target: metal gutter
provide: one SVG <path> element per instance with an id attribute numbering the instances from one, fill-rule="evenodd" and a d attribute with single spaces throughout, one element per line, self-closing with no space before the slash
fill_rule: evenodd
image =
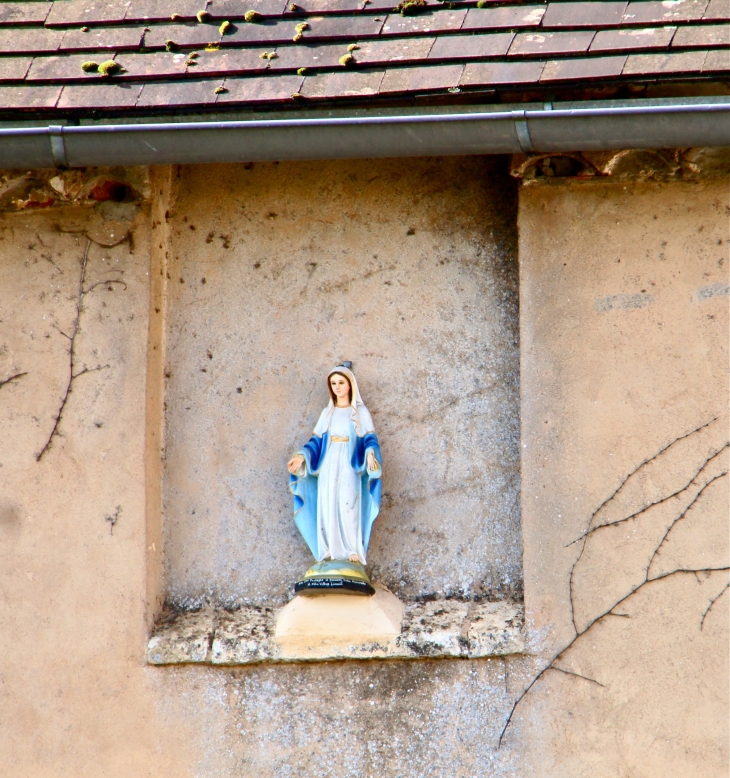
<path id="1" fill-rule="evenodd" d="M 143 124 L 98 124 L 91 126 L 20 127 L 0 129 L 0 167 L 32 168 L 201 163 L 486 154 L 715 146 L 730 146 L 730 100 L 616 101 L 608 105 L 572 104 L 570 108 L 552 109 L 551 103 L 512 111 L 508 107 L 485 112 L 444 113 L 272 119 L 244 121 L 207 121 Z"/>

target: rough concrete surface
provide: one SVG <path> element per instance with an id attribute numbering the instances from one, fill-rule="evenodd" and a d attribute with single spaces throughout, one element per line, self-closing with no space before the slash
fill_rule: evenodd
<path id="1" fill-rule="evenodd" d="M 283 609 L 257 606 L 243 606 L 231 612 L 208 607 L 194 612 L 172 613 L 159 624 L 148 643 L 146 660 L 153 665 L 189 664 L 238 665 L 277 662 L 366 659 L 479 658 L 517 654 L 524 652 L 522 629 L 524 622 L 523 608 L 512 603 L 500 602 L 479 604 L 446 600 L 410 604 L 404 608 L 396 600 L 398 623 L 394 624 L 392 609 L 387 610 L 374 599 L 371 603 L 362 598 L 345 603 L 346 595 L 332 595 L 324 598 L 296 598 Z M 381 610 L 378 620 L 366 611 L 361 619 L 371 627 L 368 632 L 352 623 L 363 606 Z M 304 607 L 302 617 L 293 619 L 286 611 L 299 605 Z M 282 629 L 282 615 L 286 621 L 286 629 Z"/>
<path id="2" fill-rule="evenodd" d="M 727 778 L 728 605 L 727 549 L 727 419 L 727 181 L 647 183 L 551 182 L 520 190 L 521 471 L 527 652 L 524 656 L 466 659 L 387 660 L 218 667 L 202 665 L 150 666 L 146 663 L 147 619 L 157 615 L 162 547 L 155 526 L 155 465 L 154 406 L 145 401 L 156 389 L 162 299 L 147 273 L 192 231 L 172 207 L 176 188 L 221 177 L 221 168 L 201 167 L 194 175 L 184 170 L 154 171 L 150 202 L 124 211 L 70 203 L 0 215 L 0 774 L 12 778 L 206 778 L 316 776 L 344 778 L 482 778 Z M 381 523 L 372 548 L 373 561 L 413 538 L 419 555 L 435 547 L 409 525 Z M 326 191 L 339 164 L 289 166 L 297 203 L 306 177 L 312 192 Z M 261 259 L 279 257 L 282 278 L 287 252 L 273 253 L 268 212 L 253 211 L 246 230 L 261 234 Z M 341 192 L 328 218 L 337 223 L 358 212 L 365 187 L 355 182 Z M 427 214 L 448 235 L 434 200 L 400 201 L 405 223 Z M 432 166 L 432 185 L 448 204 L 460 183 L 446 164 Z M 372 407 L 392 407 L 378 396 L 381 375 L 412 375 L 411 363 L 404 372 L 365 372 L 365 397 Z M 292 570 L 307 563 L 283 501 L 280 530 L 289 534 Z M 652 295 L 649 305 L 596 310 L 596 301 L 620 295 Z M 302 417 L 280 435 L 287 445 L 310 426 L 300 403 L 291 405 Z M 390 424 L 381 423 L 396 475 L 402 451 Z M 110 222 L 125 223 L 133 238 L 108 247 Z M 277 215 L 289 199 L 289 180 L 274 178 L 277 188 Z M 188 356 L 196 376 L 213 361 L 200 349 Z M 388 238 L 389 214 L 382 210 L 384 242 L 417 240 L 424 232 Z M 82 306 L 78 290 L 87 237 L 91 237 Z M 74 364 L 81 373 L 70 382 L 69 343 L 76 328 Z M 65 397 L 58 433 L 39 460 Z M 214 232 L 226 235 L 236 207 Z M 443 558 L 435 557 L 433 571 L 448 569 Z M 406 185 L 387 177 L 387 190 Z M 315 416 L 319 398 L 305 411 Z"/>
<path id="3" fill-rule="evenodd" d="M 375 525 L 368 560 L 375 578 L 404 600 L 437 593 L 501 597 L 519 595 L 521 588 L 515 184 L 501 160 L 457 158 L 181 168 L 167 222 L 169 230 L 166 420 L 165 516 L 169 598 L 182 605 L 208 595 L 225 603 L 281 604 L 313 559 L 293 523 L 285 462 L 308 438 L 328 398 L 325 375 L 340 359 L 352 360 L 363 398 L 373 415 L 384 456 L 383 507 Z"/>

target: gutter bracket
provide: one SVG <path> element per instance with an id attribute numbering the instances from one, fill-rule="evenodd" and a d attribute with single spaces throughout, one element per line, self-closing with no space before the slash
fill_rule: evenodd
<path id="1" fill-rule="evenodd" d="M 514 122 L 515 130 L 522 153 L 530 153 L 536 151 L 532 141 L 527 120 L 527 113 L 523 110 L 511 112 Z"/>
<path id="2" fill-rule="evenodd" d="M 65 138 L 63 133 L 64 127 L 57 125 L 50 125 L 48 128 L 49 137 L 50 141 L 51 153 L 54 163 L 57 168 L 69 168 L 67 157 L 65 142 Z"/>

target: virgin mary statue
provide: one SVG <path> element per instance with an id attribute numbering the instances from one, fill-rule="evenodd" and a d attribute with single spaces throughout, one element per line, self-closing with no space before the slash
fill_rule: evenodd
<path id="1" fill-rule="evenodd" d="M 382 465 L 380 449 L 370 413 L 363 402 L 350 363 L 339 365 L 329 372 L 326 382 L 331 400 L 321 414 L 310 439 L 289 461 L 290 489 L 293 495 L 295 522 L 317 562 L 296 586 L 296 591 L 334 589 L 374 593 L 364 568 L 372 526 L 380 508 Z"/>

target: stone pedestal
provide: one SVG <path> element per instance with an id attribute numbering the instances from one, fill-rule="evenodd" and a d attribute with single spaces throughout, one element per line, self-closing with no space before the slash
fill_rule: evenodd
<path id="1" fill-rule="evenodd" d="M 386 589 L 375 584 L 376 593 L 370 597 L 355 597 L 344 594 L 326 594 L 311 596 L 297 596 L 277 615 L 274 638 L 281 650 L 281 656 L 316 658 L 327 658 L 367 644 L 378 646 L 392 642 L 401 632 L 404 613 L 404 606 L 398 598 Z"/>
<path id="2" fill-rule="evenodd" d="M 390 592 L 376 585 L 377 594 L 370 598 L 336 594 L 321 595 L 315 598 L 297 597 L 282 609 L 249 605 L 234 611 L 210 608 L 195 612 L 182 612 L 162 621 L 148 643 L 147 661 L 154 665 L 182 664 L 243 665 L 266 663 L 361 659 L 479 658 L 524 653 L 525 647 L 522 632 L 524 613 L 521 604 L 506 602 L 473 603 L 447 599 L 402 605 Z M 402 626 L 398 632 L 402 612 Z"/>

